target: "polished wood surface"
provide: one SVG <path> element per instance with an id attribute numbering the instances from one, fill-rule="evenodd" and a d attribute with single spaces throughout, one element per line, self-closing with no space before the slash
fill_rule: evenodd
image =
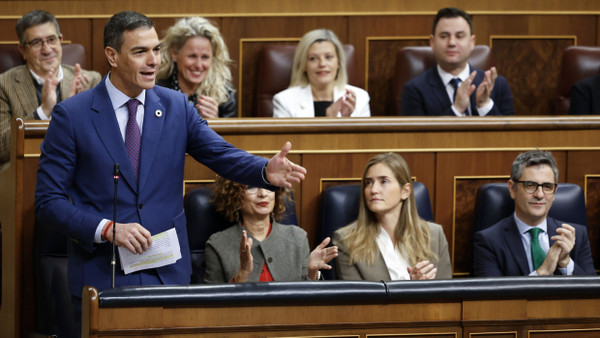
<path id="1" fill-rule="evenodd" d="M 471 253 L 470 239 L 474 212 L 474 194 L 480 185 L 492 181 L 505 181 L 510 171 L 510 165 L 517 153 L 535 148 L 551 150 L 556 156 L 560 171 L 559 181 L 579 184 L 586 190 L 590 237 L 596 268 L 600 267 L 600 222 L 596 216 L 600 214 L 600 197 L 597 191 L 600 183 L 600 117 L 581 116 L 575 117 L 447 118 L 404 118 L 390 117 L 355 119 L 225 119 L 208 121 L 212 128 L 234 145 L 258 155 L 269 157 L 278 152 L 286 141 L 292 141 L 291 160 L 306 167 L 309 171 L 306 180 L 294 186 L 299 224 L 308 234 L 311 247 L 320 240 L 321 191 L 329 186 L 359 181 L 366 161 L 375 154 L 388 151 L 398 152 L 406 158 L 414 178 L 428 186 L 436 222 L 442 225 L 450 246 L 454 277 L 469 276 Z M 2 225 L 2 304 L 0 310 L 1 332 L 30 332 L 34 322 L 33 313 L 33 287 L 31 265 L 31 248 L 34 220 L 34 189 L 40 146 L 48 123 L 40 121 L 15 121 L 13 127 L 13 157 L 9 169 L 0 175 L 0 221 Z M 188 156 L 186 160 L 184 188 L 188 191 L 198 184 L 206 184 L 214 180 L 214 173 Z"/>
<path id="2" fill-rule="evenodd" d="M 355 301 L 329 304 L 294 303 L 283 305 L 241 303 L 204 306 L 200 304 L 176 305 L 132 305 L 120 307 L 100 307 L 98 291 L 90 287 L 83 294 L 83 337 L 126 336 L 197 337 L 437 337 L 596 337 L 600 332 L 600 300 L 594 295 L 586 298 L 565 299 L 559 295 L 549 295 L 532 299 L 496 299 L 483 296 L 476 299 L 451 299 L 439 301 L 416 297 L 396 302 L 359 304 Z"/>

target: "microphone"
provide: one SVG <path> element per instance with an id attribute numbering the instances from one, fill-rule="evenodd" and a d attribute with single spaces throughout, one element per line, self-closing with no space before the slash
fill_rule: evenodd
<path id="1" fill-rule="evenodd" d="M 112 245 L 112 254 L 111 265 L 112 269 L 111 278 L 111 287 L 115 289 L 115 275 L 116 259 L 115 250 L 116 232 L 116 228 L 117 220 L 116 222 L 117 204 L 117 188 L 120 172 L 118 163 L 115 162 L 113 172 L 114 183 L 113 214 L 113 227 L 112 232 L 113 236 Z"/>

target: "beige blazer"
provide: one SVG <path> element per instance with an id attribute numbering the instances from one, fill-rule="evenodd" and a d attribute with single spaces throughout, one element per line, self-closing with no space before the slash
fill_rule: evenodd
<path id="1" fill-rule="evenodd" d="M 36 119 L 35 112 L 39 105 L 32 76 L 27 65 L 22 65 L 10 69 L 0 75 L 0 167 L 10 160 L 10 127 L 12 118 L 21 118 L 25 120 L 32 120 Z M 60 84 L 61 100 L 66 100 L 71 83 L 74 77 L 74 66 L 62 65 L 63 71 L 63 79 Z M 91 80 L 87 89 L 94 87 L 100 82 L 101 78 L 100 73 L 93 71 L 82 71 Z"/>
<path id="2" fill-rule="evenodd" d="M 382 255 L 379 252 L 372 266 L 364 262 L 358 262 L 354 264 L 350 264 L 350 255 L 348 250 L 341 242 L 341 240 L 351 227 L 357 226 L 355 221 L 349 225 L 339 229 L 333 234 L 333 245 L 338 245 L 338 256 L 335 261 L 337 278 L 343 280 L 391 281 L 390 275 Z M 430 233 L 430 249 L 438 256 L 438 260 L 433 263 L 438 270 L 436 275 L 436 279 L 448 279 L 452 278 L 452 271 L 448 248 L 448 244 L 441 226 L 437 224 L 428 222 Z"/>

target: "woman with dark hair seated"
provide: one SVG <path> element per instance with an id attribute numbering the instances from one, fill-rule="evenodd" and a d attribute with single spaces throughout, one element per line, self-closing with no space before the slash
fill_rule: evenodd
<path id="1" fill-rule="evenodd" d="M 421 219 L 417 212 L 410 172 L 406 163 L 400 155 L 393 153 L 385 153 L 373 157 L 367 164 L 362 179 L 358 220 L 336 231 L 333 236 L 333 243 L 339 246 L 339 256 L 336 260 L 336 269 L 339 279 L 348 280 L 369 280 L 373 281 L 447 279 L 452 277 L 447 241 L 441 226 Z"/>
<path id="2" fill-rule="evenodd" d="M 337 246 L 326 248 L 331 238 L 327 238 L 310 253 L 306 232 L 298 226 L 278 224 L 285 211 L 285 199 L 289 198 L 286 190 L 282 189 L 275 192 L 260 188 L 246 186 L 217 176 L 213 191 L 213 202 L 218 212 L 222 213 L 228 221 L 238 223 L 211 236 L 206 244 L 205 255 L 206 267 L 204 279 L 206 283 L 211 283 L 315 280 L 319 278 L 321 269 L 332 269 L 327 263 L 337 255 Z"/>

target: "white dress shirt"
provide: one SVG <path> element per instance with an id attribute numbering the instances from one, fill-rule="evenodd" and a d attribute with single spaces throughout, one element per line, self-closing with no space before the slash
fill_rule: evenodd
<path id="1" fill-rule="evenodd" d="M 458 78 L 461 80 L 461 84 L 469 78 L 470 72 L 469 73 L 470 68 L 468 64 L 457 76 L 455 76 L 445 71 L 438 65 L 437 67 L 438 73 L 442 80 L 446 88 L 448 96 L 449 96 L 450 102 L 454 103 L 454 88 L 451 83 L 452 78 Z M 486 116 L 492 109 L 494 104 L 492 99 L 490 98 L 489 102 L 484 106 L 476 109 L 479 116 Z M 459 112 L 452 104 L 451 108 L 456 116 L 466 116 L 465 112 Z M 467 106 L 467 110 L 470 110 L 471 105 Z"/>
<path id="2" fill-rule="evenodd" d="M 395 247 L 390 237 L 383 227 L 379 226 L 379 232 L 376 238 L 376 242 L 390 275 L 391 280 L 410 280 L 410 276 L 407 269 L 410 266 L 404 255 L 398 247 Z"/>
<path id="3" fill-rule="evenodd" d="M 128 109 L 126 104 L 131 98 L 126 95 L 119 90 L 110 82 L 110 74 L 106 78 L 105 83 L 108 94 L 117 119 L 123 140 L 124 143 L 125 139 L 125 133 L 126 127 L 129 117 Z M 144 89 L 136 98 L 140 103 L 137 108 L 136 119 L 140 132 L 140 136 L 143 131 L 145 95 L 146 91 Z M 95 232 L 94 242 L 99 243 L 103 242 L 102 235 L 102 230 L 104 227 L 110 220 L 104 218 L 99 224 Z"/>

